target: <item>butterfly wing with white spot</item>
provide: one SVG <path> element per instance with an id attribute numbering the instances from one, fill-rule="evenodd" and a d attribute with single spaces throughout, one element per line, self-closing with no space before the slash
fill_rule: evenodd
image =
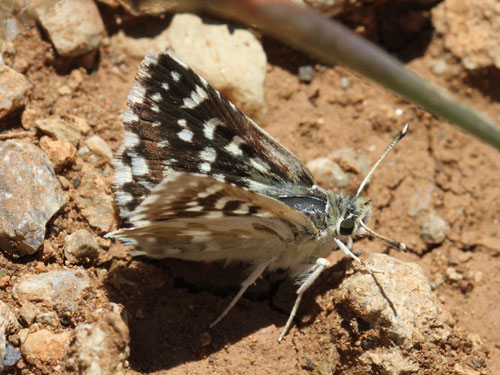
<path id="1" fill-rule="evenodd" d="M 136 247 L 137 253 L 156 258 L 172 257 L 196 261 L 235 260 L 258 262 L 273 255 L 279 255 L 298 242 L 316 237 L 318 231 L 309 219 L 300 212 L 275 199 L 217 180 L 205 175 L 180 172 L 171 172 L 151 193 L 128 218 L 133 227 L 122 229 L 110 235 Z"/>
<path id="2" fill-rule="evenodd" d="M 273 198 L 307 196 L 315 184 L 308 170 L 285 148 L 270 136 L 184 64 L 165 53 L 149 53 L 142 63 L 132 88 L 123 118 L 125 129 L 124 141 L 114 161 L 116 173 L 114 187 L 122 216 L 125 220 L 161 181 L 173 171 L 203 174 Z"/>

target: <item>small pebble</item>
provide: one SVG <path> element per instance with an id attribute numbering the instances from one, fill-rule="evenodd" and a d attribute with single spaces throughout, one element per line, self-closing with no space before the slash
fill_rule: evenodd
<path id="1" fill-rule="evenodd" d="M 112 159 L 112 153 L 111 149 L 107 143 L 102 138 L 97 135 L 93 135 L 95 136 L 92 136 L 86 140 L 86 146 L 92 151 L 96 154 L 104 158 L 109 161 L 113 160 Z"/>
<path id="2" fill-rule="evenodd" d="M 445 60 L 442 59 L 438 61 L 432 66 L 432 72 L 436 75 L 441 75 L 445 72 L 447 68 L 447 64 Z"/>
<path id="3" fill-rule="evenodd" d="M 99 245 L 91 233 L 84 229 L 81 229 L 65 237 L 64 252 L 65 257 L 68 264 L 76 264 L 88 262 L 98 257 L 100 250 Z"/>
<path id="4" fill-rule="evenodd" d="M 446 236 L 446 231 L 450 228 L 446 221 L 434 213 L 431 213 L 425 217 L 421 225 L 421 236 L 424 241 L 428 244 L 440 244 L 445 240 Z"/>
<path id="5" fill-rule="evenodd" d="M 345 89 L 349 88 L 350 84 L 349 78 L 345 77 L 342 77 L 340 80 L 340 82 L 341 88 Z"/>
<path id="6" fill-rule="evenodd" d="M 303 65 L 305 66 L 300 66 L 298 72 L 299 80 L 302 82 L 309 83 L 312 81 L 314 74 L 314 68 L 310 65 Z"/>

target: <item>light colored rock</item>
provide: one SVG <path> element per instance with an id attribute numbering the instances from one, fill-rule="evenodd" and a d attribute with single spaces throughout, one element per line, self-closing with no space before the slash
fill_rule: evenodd
<path id="1" fill-rule="evenodd" d="M 199 17 L 188 14 L 181 14 L 174 17 L 168 29 L 168 37 L 172 54 L 187 64 L 197 73 L 203 77 L 246 114 L 258 121 L 264 119 L 266 111 L 264 86 L 267 64 L 267 58 L 261 44 L 252 33 L 243 29 L 237 29 L 230 31 L 226 25 L 205 25 Z"/>
<path id="2" fill-rule="evenodd" d="M 42 302 L 47 305 L 52 306 L 58 311 L 71 314 L 75 313 L 86 296 L 85 291 L 90 285 L 88 275 L 84 269 L 75 270 L 53 271 L 37 274 L 26 274 L 21 276 L 13 288 L 13 296 L 22 304 L 29 302 Z"/>
<path id="3" fill-rule="evenodd" d="M 7 304 L 0 300 L 0 373 L 4 370 L 4 365 L 9 367 L 9 363 L 3 359 L 6 359 L 7 353 L 7 348 L 6 335 L 14 333 L 19 328 L 19 324 L 15 316 L 10 309 Z"/>
<path id="4" fill-rule="evenodd" d="M 36 127 L 44 133 L 49 135 L 57 140 L 71 143 L 73 146 L 77 147 L 82 136 L 80 129 L 75 125 L 61 118 L 55 118 L 51 119 L 39 119 L 35 121 Z"/>
<path id="5" fill-rule="evenodd" d="M 453 53 L 460 60 L 465 68 L 471 70 L 493 66 L 500 69 L 500 49 L 498 41 L 500 34 L 500 8 L 497 1 L 485 0 L 478 0 L 473 2 L 458 0 L 445 0 L 432 9 L 432 21 L 436 30 L 443 35 L 445 47 Z"/>
<path id="6" fill-rule="evenodd" d="M 447 222 L 436 214 L 434 213 L 429 213 L 424 219 L 421 225 L 421 236 L 424 241 L 428 244 L 440 244 L 445 240 L 446 236 L 446 231 L 449 230 L 449 226 Z"/>
<path id="7" fill-rule="evenodd" d="M 320 185 L 327 186 L 328 184 L 332 184 L 337 187 L 343 188 L 349 185 L 350 179 L 349 175 L 345 172 L 342 169 L 337 163 L 330 159 L 325 157 L 321 157 L 312 160 L 307 163 L 307 167 L 311 172 L 316 180 Z"/>
<path id="8" fill-rule="evenodd" d="M 85 263 L 98 257 L 100 250 L 99 245 L 90 232 L 89 231 L 81 229 L 65 237 L 64 252 L 65 257 L 68 263 L 72 264 Z"/>
<path id="9" fill-rule="evenodd" d="M 90 137 L 86 140 L 86 144 L 88 148 L 96 154 L 104 158 L 109 161 L 111 161 L 113 155 L 111 149 L 107 143 L 102 138 L 97 135 L 95 135 Z"/>
<path id="10" fill-rule="evenodd" d="M 430 284 L 425 277 L 420 266 L 412 263 L 405 263 L 384 254 L 371 254 L 367 263 L 374 268 L 384 272 L 375 275 L 381 289 L 376 285 L 371 274 L 364 272 L 357 272 L 345 278 L 340 287 L 344 306 L 356 315 L 367 322 L 374 328 L 383 328 L 396 343 L 403 347 L 411 346 L 414 333 L 436 342 L 444 342 L 450 331 L 446 324 L 446 313 L 438 306 L 437 301 L 432 293 Z M 388 299 L 392 303 L 394 310 L 390 306 Z M 381 293 L 382 289 L 387 298 Z"/>
<path id="11" fill-rule="evenodd" d="M 47 312 L 39 313 L 36 317 L 36 322 L 42 325 L 51 327 L 56 328 L 59 326 L 59 319 L 55 311 L 51 311 Z"/>
<path id="12" fill-rule="evenodd" d="M 437 75 L 441 75 L 444 74 L 447 68 L 447 64 L 445 60 L 443 59 L 439 59 L 432 67 L 432 72 Z"/>
<path id="13" fill-rule="evenodd" d="M 328 158 L 338 163 L 338 164 L 344 171 L 349 172 L 353 172 L 360 175 L 364 177 L 368 172 L 370 170 L 371 164 L 365 154 L 361 152 L 357 152 L 351 148 L 338 148 L 328 156 Z"/>
<path id="14" fill-rule="evenodd" d="M 408 215 L 413 218 L 416 218 L 430 209 L 431 205 L 432 194 L 435 189 L 435 185 L 431 183 L 421 183 L 416 186 L 414 191 L 409 201 L 409 206 Z"/>
<path id="15" fill-rule="evenodd" d="M 67 355 L 61 375 L 68 375 L 77 373 L 81 375 L 118 375 L 125 374 L 124 365 L 129 353 L 129 349 L 128 345 L 130 340 L 128 327 L 123 321 L 119 313 L 112 312 L 107 314 L 99 320 L 90 324 L 82 324 L 77 327 L 75 335 L 70 344 Z"/>
<path id="16" fill-rule="evenodd" d="M 18 140 L 0 142 L 0 248 L 12 254 L 19 255 L 32 254 L 37 251 L 43 242 L 45 234 L 45 227 L 48 221 L 66 202 L 64 193 L 47 156 L 37 147 L 29 143 Z"/>
<path id="17" fill-rule="evenodd" d="M 92 227 L 99 229 L 103 232 L 109 232 L 115 219 L 114 213 L 113 198 L 108 192 L 108 186 L 100 174 L 96 173 L 94 169 L 85 166 L 83 170 L 81 182 L 77 191 L 78 195 L 75 197 L 75 201 L 80 211 Z"/>
<path id="18" fill-rule="evenodd" d="M 72 115 L 67 115 L 63 117 L 64 120 L 74 127 L 77 128 L 82 135 L 87 135 L 90 131 L 91 129 L 87 122 L 87 119 Z"/>
<path id="19" fill-rule="evenodd" d="M 369 369 L 375 367 L 381 374 L 394 375 L 402 375 L 418 373 L 422 347 L 425 345 L 425 352 L 439 353 L 451 334 L 453 321 L 450 314 L 443 310 L 432 293 L 430 284 L 426 279 L 420 266 L 412 263 L 405 263 L 383 254 L 371 254 L 367 264 L 372 267 L 383 272 L 371 275 L 365 271 L 355 272 L 352 268 L 348 270 L 344 279 L 339 288 L 339 301 L 345 309 L 368 324 L 370 329 L 378 330 L 386 339 L 383 346 L 369 347 L 358 357 L 360 364 Z"/>
<path id="20" fill-rule="evenodd" d="M 267 58 L 260 43 L 251 32 L 243 29 L 237 29 L 230 31 L 226 25 L 204 24 L 198 16 L 187 14 L 177 14 L 173 19 L 169 27 L 154 39 L 148 38 L 133 39 L 119 33 L 116 37 L 116 43 L 127 53 L 142 59 L 149 50 L 162 51 L 166 49 L 174 56 L 184 62 L 205 79 L 241 110 L 259 122 L 265 118 L 266 110 L 264 85 L 267 65 Z"/>
<path id="21" fill-rule="evenodd" d="M 73 163 L 76 157 L 77 151 L 75 147 L 70 143 L 65 141 L 53 140 L 47 136 L 43 136 L 40 140 L 40 147 L 46 154 L 53 164 L 56 172 L 60 171 L 64 167 Z"/>
<path id="22" fill-rule="evenodd" d="M 71 335 L 70 331 L 67 331 L 59 333 L 53 333 L 45 328 L 36 332 L 30 333 L 22 344 L 21 349 L 23 356 L 29 363 L 39 368 L 46 368 L 48 365 L 52 367 L 57 365 L 65 358 L 65 347 L 69 340 Z"/>
<path id="23" fill-rule="evenodd" d="M 22 305 L 19 311 L 19 315 L 24 322 L 29 326 L 35 321 L 37 315 L 40 311 L 38 307 L 35 304 L 27 302 Z"/>
<path id="24" fill-rule="evenodd" d="M 149 15 L 154 16 L 166 13 L 175 11 L 177 12 L 184 11 L 189 8 L 186 7 L 186 3 L 190 3 L 180 0 L 144 0 L 140 1 L 128 0 L 118 0 L 119 3 L 130 13 L 135 16 L 140 16 Z"/>
<path id="25" fill-rule="evenodd" d="M 26 92 L 31 89 L 31 85 L 24 76 L 24 75 L 6 66 L 0 55 L 0 129 L 2 126 L 2 118 L 22 107 L 24 105 Z"/>
<path id="26" fill-rule="evenodd" d="M 388 375 L 411 374 L 416 374 L 419 369 L 419 365 L 404 357 L 404 355 L 398 350 L 390 351 L 380 348 L 381 349 L 370 350 L 361 354 L 360 359 L 361 362 L 367 365 L 375 366 L 380 369 L 380 374 Z"/>
<path id="27" fill-rule="evenodd" d="M 105 33 L 104 25 L 97 7 L 93 0 L 61 0 L 50 6 L 41 6 L 36 9 L 37 16 L 40 23 L 46 31 L 56 50 L 62 56 L 79 56 L 97 49 Z"/>

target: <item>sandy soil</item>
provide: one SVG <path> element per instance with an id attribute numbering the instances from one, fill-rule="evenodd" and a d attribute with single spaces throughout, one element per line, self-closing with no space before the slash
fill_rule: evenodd
<path id="1" fill-rule="evenodd" d="M 375 230 L 407 243 L 414 253 L 402 254 L 388 249 L 379 241 L 363 240 L 356 246 L 368 252 L 386 252 L 399 259 L 419 263 L 435 287 L 435 293 L 461 329 L 480 338 L 488 354 L 485 364 L 471 363 L 471 368 L 484 366 L 492 373 L 500 373 L 500 246 L 496 240 L 500 235 L 500 189 L 500 154 L 495 150 L 449 124 L 342 68 L 317 65 L 311 84 L 300 83 L 296 73 L 300 65 L 318 63 L 275 42 L 264 38 L 263 43 L 269 60 L 267 82 L 268 118 L 264 128 L 305 162 L 326 155 L 337 148 L 348 147 L 364 153 L 372 163 L 406 121 L 411 123 L 411 132 L 374 176 L 366 192 L 373 202 L 374 212 L 371 223 Z M 360 353 L 340 339 L 335 353 L 324 332 L 343 334 L 343 317 L 332 303 L 332 293 L 338 281 L 335 271 L 327 272 L 309 293 L 299 313 L 300 327 L 294 327 L 280 346 L 275 341 L 286 320 L 293 299 L 294 285 L 282 274 L 270 275 L 253 286 L 239 304 L 215 330 L 207 331 L 207 325 L 224 307 L 236 290 L 244 268 L 131 258 L 123 246 L 113 243 L 88 270 L 93 278 L 97 305 L 112 301 L 122 305 L 127 313 L 131 337 L 131 354 L 127 370 L 129 374 L 150 373 L 246 374 L 355 373 L 349 366 L 351 359 Z M 38 29 L 32 27 L 15 40 L 16 56 L 5 60 L 22 69 L 34 87 L 22 122 L 28 124 L 41 117 L 71 114 L 87 119 L 94 133 L 104 138 L 115 151 L 121 142 L 119 119 L 139 61 L 131 60 L 109 43 L 101 48 L 98 62 L 91 71 L 81 69 L 84 78 L 78 90 L 71 96 L 60 95 L 56 89 L 66 83 L 73 65 L 59 59 Z M 407 58 L 409 68 L 430 80 L 449 89 L 459 98 L 500 122 L 500 88 L 497 71 L 467 72 L 445 51 L 441 40 L 433 36 L 422 49 L 421 41 L 406 45 L 402 56 Z M 74 202 L 70 202 L 49 226 L 45 248 L 36 255 L 17 260 L 0 256 L 0 264 L 12 275 L 63 267 L 62 247 L 64 236 L 83 227 L 102 237 L 85 222 Z M 420 226 L 424 215 L 410 216 L 418 198 L 429 194 L 428 208 L 450 223 L 447 239 L 440 246 L 428 246 L 422 241 Z M 60 173 L 70 182 L 69 197 L 74 193 L 73 181 L 82 177 L 83 164 L 99 168 L 84 157 Z M 438 59 L 446 59 L 448 67 L 444 74 L 435 76 L 431 68 Z M 346 192 L 354 192 L 363 176 L 351 172 L 352 180 Z M 1 299 L 15 305 L 8 287 L 0 291 Z M 327 356 L 339 359 L 336 368 L 322 360 Z M 340 83 L 343 77 L 348 77 L 349 85 L 345 90 Z M 25 374 L 36 373 L 29 366 L 21 371 Z M 450 277 L 450 270 L 456 271 L 460 277 Z M 339 260 L 338 254 L 333 254 L 332 261 Z M 37 145 L 38 136 L 31 139 Z M 111 175 L 105 180 L 111 184 Z"/>

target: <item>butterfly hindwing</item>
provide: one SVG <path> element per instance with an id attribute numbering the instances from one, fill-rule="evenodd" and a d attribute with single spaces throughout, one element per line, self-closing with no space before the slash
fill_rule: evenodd
<path id="1" fill-rule="evenodd" d="M 167 257 L 174 257 L 191 260 L 215 260 L 226 259 L 254 261 L 267 258 L 272 253 L 277 254 L 287 249 L 286 244 L 317 236 L 317 230 L 310 220 L 300 212 L 277 200 L 210 177 L 206 175 L 173 171 L 156 187 L 128 219 L 134 227 L 115 231 L 112 235 L 136 247 L 139 253 L 158 258 Z"/>

